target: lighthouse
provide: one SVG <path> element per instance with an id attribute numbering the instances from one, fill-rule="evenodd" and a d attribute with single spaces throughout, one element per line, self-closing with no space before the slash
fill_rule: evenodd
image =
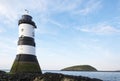
<path id="1" fill-rule="evenodd" d="M 35 29 L 37 28 L 34 22 L 33 20 L 32 22 L 32 17 L 30 15 L 26 14 L 21 16 L 23 17 L 18 21 L 19 31 L 19 37 L 17 49 L 17 54 L 14 62 L 10 71 L 10 73 L 42 73 L 37 59 L 35 51 L 36 44 L 35 43 L 35 38 L 34 40 L 35 36 Z"/>

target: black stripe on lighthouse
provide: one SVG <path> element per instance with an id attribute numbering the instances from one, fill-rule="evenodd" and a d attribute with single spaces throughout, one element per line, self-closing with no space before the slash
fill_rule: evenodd
<path id="1" fill-rule="evenodd" d="M 19 37 L 18 45 L 28 45 L 35 46 L 35 43 L 33 38 L 29 37 Z"/>
<path id="2" fill-rule="evenodd" d="M 21 61 L 19 62 L 38 62 L 36 56 L 35 55 L 23 54 L 19 54 L 18 56 L 17 54 L 15 61 L 17 62 Z"/>

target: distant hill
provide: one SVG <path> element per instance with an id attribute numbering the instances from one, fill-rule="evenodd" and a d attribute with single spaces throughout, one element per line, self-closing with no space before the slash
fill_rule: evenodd
<path id="1" fill-rule="evenodd" d="M 60 70 L 65 71 L 97 71 L 97 69 L 89 65 L 78 65 L 76 66 L 67 67 L 63 69 Z"/>
<path id="2" fill-rule="evenodd" d="M 120 70 L 115 71 L 118 72 L 120 72 Z"/>

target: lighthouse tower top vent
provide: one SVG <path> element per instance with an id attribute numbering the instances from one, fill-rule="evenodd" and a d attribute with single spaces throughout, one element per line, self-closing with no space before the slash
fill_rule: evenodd
<path id="1" fill-rule="evenodd" d="M 33 20 L 32 22 L 32 17 L 29 15 L 22 15 L 22 18 L 19 20 L 18 25 L 19 25 L 23 23 L 31 24 L 32 25 L 36 28 L 37 28 L 34 22 Z"/>

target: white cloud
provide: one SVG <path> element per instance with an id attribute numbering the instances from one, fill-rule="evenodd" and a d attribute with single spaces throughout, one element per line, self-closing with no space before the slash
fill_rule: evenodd
<path id="1" fill-rule="evenodd" d="M 120 29 L 116 29 L 116 28 L 109 25 L 103 25 L 101 26 L 97 27 L 99 28 L 95 28 L 94 27 L 93 32 L 100 33 L 119 33 L 120 31 Z"/>
<path id="2" fill-rule="evenodd" d="M 85 6 L 82 8 L 73 12 L 73 14 L 79 14 L 86 15 L 100 9 L 102 6 L 101 1 L 92 0 L 88 0 L 90 1 L 86 2 Z"/>
<path id="3" fill-rule="evenodd" d="M 87 1 L 81 0 L 70 0 L 72 1 L 68 0 L 60 1 L 61 0 L 58 0 L 54 1 L 48 2 L 50 1 L 46 2 L 50 4 L 47 4 L 48 10 L 49 12 L 53 14 L 58 13 L 64 12 L 74 15 L 78 14 L 76 15 L 82 15 L 80 14 L 85 15 L 86 15 L 95 11 L 99 10 L 102 6 L 101 2 L 102 4 L 102 1 L 100 0 L 101 1 L 91 0 Z"/>
<path id="4" fill-rule="evenodd" d="M 1 0 L 0 5 L 0 21 L 1 21 L 8 24 L 12 22 L 15 22 L 17 20 L 19 15 L 24 13 L 24 9 L 28 9 L 30 12 L 31 13 L 31 11 L 35 11 L 33 12 L 32 13 L 36 12 L 34 13 L 40 16 L 38 17 L 43 16 L 42 18 L 45 18 L 43 17 L 47 16 L 57 13 L 65 12 L 71 14 L 73 13 L 80 14 L 78 13 L 87 14 L 95 10 L 97 10 L 101 3 L 102 2 L 98 1 L 91 0 L 85 3 L 87 4 L 82 8 L 80 7 L 83 6 L 84 2 L 83 0 L 73 0 L 69 1 L 69 0 L 62 1 L 58 0 L 54 1 L 55 0 L 50 1 L 46 0 L 28 0 L 22 1 L 10 0 L 12 1 L 5 0 Z M 33 3 L 31 4 L 26 4 L 28 3 Z M 16 5 L 18 6 L 15 6 Z"/>
<path id="5" fill-rule="evenodd" d="M 83 32 L 93 33 L 100 34 L 109 34 L 120 33 L 120 29 L 119 29 L 107 24 L 98 24 L 94 25 L 91 25 L 87 26 L 89 25 L 85 26 L 79 27 L 76 29 L 79 30 Z"/>
<path id="6" fill-rule="evenodd" d="M 1 25 L 0 28 L 0 33 L 2 33 L 6 32 L 5 27 L 4 29 Z"/>
<path id="7" fill-rule="evenodd" d="M 9 22 L 13 22 L 15 18 L 16 19 L 17 18 L 17 14 L 14 14 L 17 12 L 11 7 L 12 6 L 6 3 L 0 3 L 0 14 L 1 18 L 3 18 L 2 20 L 4 21 L 4 17 L 7 23 L 9 20 Z"/>
<path id="8" fill-rule="evenodd" d="M 58 0 L 54 1 L 51 1 L 49 5 L 49 6 L 53 8 L 49 10 L 55 11 L 57 11 L 53 13 L 63 12 L 67 12 L 75 10 L 82 2 L 82 0 L 65 0 L 63 1 Z"/>
<path id="9" fill-rule="evenodd" d="M 46 9 L 46 5 L 44 0 L 30 0 L 20 1 L 10 0 L 12 1 L 5 0 L 1 0 L 0 5 L 0 20 L 5 23 L 9 23 L 8 24 L 12 22 L 16 22 L 14 21 L 18 19 L 18 15 L 26 13 L 23 11 L 26 9 L 28 9 L 29 11 L 33 11 L 37 13 L 39 12 L 41 15 Z M 28 4 L 31 3 L 33 4 Z"/>
<path id="10" fill-rule="evenodd" d="M 0 33 L 4 32 L 2 31 L 4 30 L 0 29 Z"/>
<path id="11" fill-rule="evenodd" d="M 67 28 L 67 27 L 60 23 L 54 20 L 50 19 L 48 19 L 48 23 L 49 22 L 54 25 L 55 25 L 60 28 Z"/>

